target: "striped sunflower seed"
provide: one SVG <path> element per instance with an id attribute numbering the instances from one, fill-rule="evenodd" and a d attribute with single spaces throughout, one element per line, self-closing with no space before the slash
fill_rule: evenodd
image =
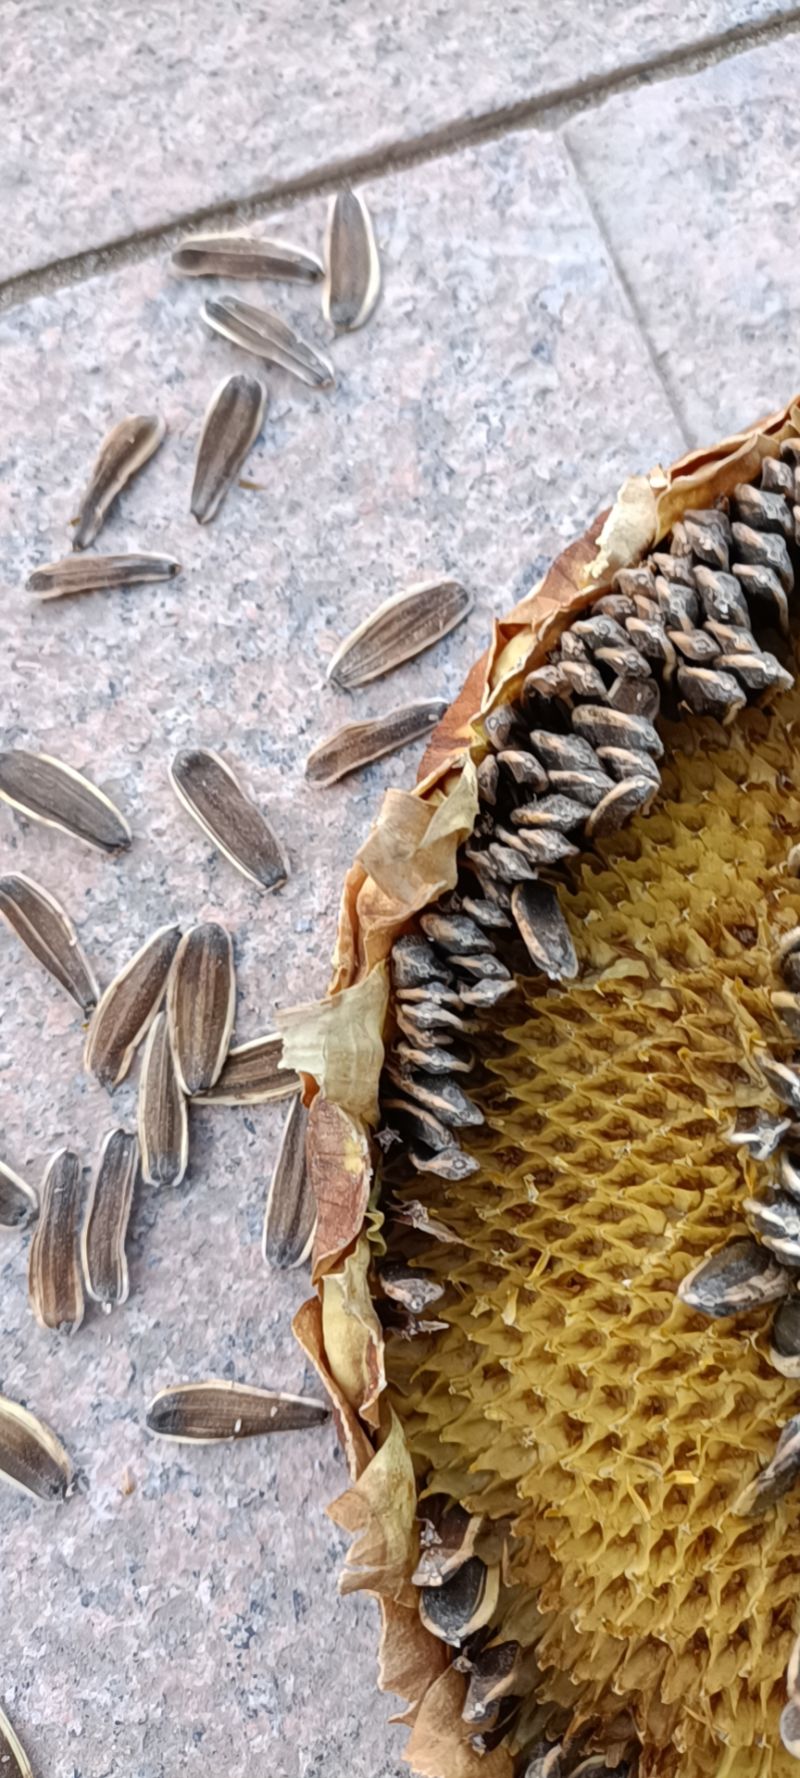
<path id="1" fill-rule="evenodd" d="M 84 1054 L 84 1067 L 109 1088 L 115 1086 L 127 1073 L 135 1050 L 146 1034 L 162 1001 L 170 968 L 181 937 L 180 928 L 172 923 L 159 929 L 135 954 L 104 991 L 90 1023 Z"/>
<path id="2" fill-rule="evenodd" d="M 0 753 L 0 799 L 27 817 L 65 832 L 101 850 L 111 853 L 127 848 L 131 842 L 131 831 L 128 823 L 108 797 L 76 770 L 50 755 L 17 748 Z"/>
<path id="3" fill-rule="evenodd" d="M 308 782 L 317 787 L 327 787 L 343 777 L 428 734 L 442 718 L 447 707 L 446 700 L 429 700 L 404 706 L 378 718 L 346 724 L 313 750 L 306 760 L 305 776 Z"/>
<path id="4" fill-rule="evenodd" d="M 454 1574 L 437 1586 L 421 1589 L 419 1609 L 422 1622 L 433 1635 L 449 1644 L 457 1647 L 492 1617 L 499 1594 L 499 1565 L 487 1566 L 479 1557 L 473 1556 L 463 1563 Z"/>
<path id="5" fill-rule="evenodd" d="M 291 1096 L 299 1090 L 299 1078 L 294 1070 L 280 1067 L 283 1039 L 280 1034 L 269 1034 L 229 1049 L 221 1072 L 214 1086 L 202 1093 L 193 1095 L 197 1103 L 237 1105 L 277 1102 Z"/>
<path id="6" fill-rule="evenodd" d="M 512 911 L 516 923 L 534 966 L 542 971 L 552 980 L 574 980 L 578 973 L 578 963 L 571 936 L 555 890 L 543 882 L 517 884 L 512 892 Z"/>
<path id="7" fill-rule="evenodd" d="M 126 1301 L 129 1293 L 129 1278 L 125 1247 L 139 1157 L 137 1138 L 118 1127 L 106 1136 L 90 1188 L 81 1235 L 81 1258 L 87 1294 L 107 1312 Z"/>
<path id="8" fill-rule="evenodd" d="M 152 415 L 132 415 L 123 419 L 110 430 L 103 440 L 86 488 L 81 498 L 73 540 L 73 549 L 82 550 L 94 541 L 112 504 L 127 483 L 146 463 L 163 441 L 166 429 L 164 420 Z"/>
<path id="9" fill-rule="evenodd" d="M 155 554 L 136 553 L 88 557 L 75 555 L 33 570 L 26 581 L 27 590 L 38 595 L 44 600 L 128 587 L 136 585 L 171 580 L 181 571 L 181 564 L 172 558 Z"/>
<path id="10" fill-rule="evenodd" d="M 781 1431 L 773 1457 L 765 1467 L 742 1492 L 736 1502 L 733 1510 L 742 1517 L 756 1516 L 770 1509 L 791 1489 L 800 1474 L 800 1414 L 788 1421 Z"/>
<path id="11" fill-rule="evenodd" d="M 800 1377 L 800 1296 L 795 1295 L 784 1298 L 775 1311 L 771 1326 L 769 1354 L 771 1363 L 783 1375 L 794 1379 Z"/>
<path id="12" fill-rule="evenodd" d="M 309 386 L 321 389 L 331 388 L 335 382 L 334 368 L 329 359 L 295 332 L 276 311 L 245 303 L 232 295 L 216 299 L 207 299 L 201 310 L 202 318 L 213 330 L 244 350 L 288 371 Z"/>
<path id="13" fill-rule="evenodd" d="M 188 1162 L 188 1122 L 186 1101 L 178 1080 L 169 1039 L 166 1013 L 158 1012 L 151 1025 L 143 1057 L 138 1099 L 137 1116 L 142 1175 L 147 1184 L 162 1186 L 178 1186 L 184 1177 Z"/>
<path id="14" fill-rule="evenodd" d="M 70 1490 L 74 1475 L 72 1463 L 66 1451 L 50 1427 L 16 1402 L 5 1396 L 0 1396 L 0 1477 L 31 1496 L 50 1502 L 64 1499 Z M 2 1754 L 3 1719 L 0 1712 L 0 1773 L 3 1773 Z"/>
<path id="15" fill-rule="evenodd" d="M 204 418 L 197 454 L 191 497 L 191 513 L 203 525 L 213 519 L 261 429 L 267 405 L 267 392 L 257 378 L 238 373 L 224 380 L 214 392 Z"/>
<path id="16" fill-rule="evenodd" d="M 316 1204 L 306 1164 L 306 1138 L 308 1115 L 299 1093 L 292 1103 L 285 1120 L 279 1148 L 267 1196 L 263 1229 L 262 1249 L 266 1264 L 277 1269 L 291 1269 L 305 1262 L 311 1252 L 316 1224 Z"/>
<path id="17" fill-rule="evenodd" d="M 319 1425 L 329 1417 L 329 1410 L 325 1403 L 307 1397 L 255 1387 L 225 1380 L 210 1379 L 199 1383 L 188 1383 L 166 1388 L 156 1395 L 148 1410 L 146 1423 L 150 1431 L 175 1442 L 217 1443 L 270 1433 L 296 1430 Z"/>
<path id="18" fill-rule="evenodd" d="M 28 1274 L 29 1300 L 37 1320 L 43 1327 L 74 1332 L 82 1323 L 84 1312 L 84 1290 L 78 1256 L 78 1237 L 83 1194 L 81 1165 L 77 1155 L 65 1147 L 53 1156 L 47 1167 L 42 1187 L 39 1218 L 30 1244 Z"/>
<path id="19" fill-rule="evenodd" d="M 191 928 L 180 941 L 169 977 L 167 993 L 167 1012 L 170 1038 L 179 1087 L 188 1096 L 210 1090 L 218 1078 L 225 1060 L 235 1013 L 236 983 L 232 941 L 225 929 L 218 922 L 208 922 Z"/>
<path id="20" fill-rule="evenodd" d="M 287 880 L 288 867 L 275 835 L 261 812 L 245 793 L 231 769 L 218 754 L 205 748 L 183 749 L 176 754 L 170 767 L 170 778 L 178 799 L 215 845 L 241 873 L 267 891 L 280 887 Z"/>
<path id="21" fill-rule="evenodd" d="M 371 217 L 365 201 L 361 195 L 346 187 L 331 200 L 325 242 L 326 281 L 323 296 L 323 308 L 326 319 L 339 331 L 355 330 L 364 324 L 374 309 L 380 290 L 380 266 Z"/>
<path id="22" fill-rule="evenodd" d="M 351 690 L 387 673 L 439 641 L 467 616 L 473 605 L 472 596 L 456 580 L 446 579 L 416 585 L 388 599 L 369 617 L 363 621 L 339 647 L 328 666 L 326 677 L 342 689 Z"/>
<path id="23" fill-rule="evenodd" d="M 74 927 L 60 904 L 43 887 L 24 875 L 10 874 L 0 879 L 0 912 L 25 946 L 87 1015 L 92 1011 L 99 997 L 99 990 L 93 971 L 80 945 Z"/>
<path id="24" fill-rule="evenodd" d="M 201 233 L 186 238 L 173 250 L 170 263 L 172 270 L 182 276 L 218 276 L 266 279 L 281 281 L 314 282 L 322 276 L 323 268 L 318 258 L 306 250 L 287 242 L 242 234 Z"/>
<path id="25" fill-rule="evenodd" d="M 0 1160 L 0 1228 L 9 1229 L 22 1228 L 38 1214 L 38 1195 L 23 1179 L 4 1163 Z"/>
<path id="26" fill-rule="evenodd" d="M 26 1753 L 5 1713 L 0 1708 L 0 1778 L 33 1778 L 32 1769 Z"/>
<path id="27" fill-rule="evenodd" d="M 792 1276 L 768 1251 L 752 1238 L 746 1237 L 732 1241 L 704 1260 L 682 1279 L 677 1292 L 678 1298 L 687 1307 L 714 1318 L 748 1312 L 755 1308 L 778 1301 L 792 1290 Z"/>

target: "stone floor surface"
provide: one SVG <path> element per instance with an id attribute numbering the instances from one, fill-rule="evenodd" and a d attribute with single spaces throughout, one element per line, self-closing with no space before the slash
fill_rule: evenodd
<path id="1" fill-rule="evenodd" d="M 60 895 L 104 983 L 157 925 L 220 917 L 236 939 L 239 1041 L 271 1027 L 276 1009 L 324 992 L 341 876 L 391 783 L 411 783 L 419 747 L 316 794 L 303 781 L 307 751 L 338 723 L 419 696 L 453 695 L 497 615 L 530 587 L 548 560 L 613 494 L 623 475 L 757 417 L 800 385 L 796 336 L 796 12 L 766 5 L 679 6 L 667 31 L 662 7 L 496 8 L 239 5 L 181 13 L 162 5 L 97 7 L 2 4 L 4 283 L 0 292 L 0 745 L 41 748 L 88 772 L 127 812 L 135 835 L 131 851 L 113 862 L 0 807 L 0 870 L 23 870 Z M 344 1541 L 323 1513 L 346 1479 L 331 1429 L 216 1449 L 162 1445 L 143 1430 L 148 1399 L 167 1382 L 217 1375 L 316 1393 L 288 1326 L 309 1278 L 267 1273 L 259 1251 L 263 1204 L 283 1117 L 280 1107 L 193 1113 L 189 1178 L 174 1194 L 139 1188 L 132 1231 L 130 1302 L 64 1340 L 37 1329 L 25 1302 L 26 1238 L 7 1236 L 0 1251 L 0 1389 L 41 1413 L 63 1436 L 85 1480 L 71 1501 L 53 1510 L 2 1490 L 0 1698 L 30 1752 L 36 1778 L 198 1778 L 215 1769 L 286 1778 L 401 1778 L 403 1737 L 376 1691 L 372 1606 L 336 1595 Z M 169 277 L 167 248 L 176 224 L 212 205 L 318 247 L 333 173 L 357 157 L 379 244 L 384 294 L 366 329 L 332 342 L 337 388 L 316 394 L 263 367 L 270 408 L 245 476 L 206 529 L 187 510 L 201 415 L 217 382 L 246 361 L 198 319 L 205 285 Z M 36 1182 L 51 1151 L 69 1142 L 89 1165 L 107 1128 L 134 1117 L 134 1084 L 110 1097 L 82 1073 L 80 1020 L 4 928 L 0 933 L 0 1156 Z M 173 583 L 40 605 L 24 591 L 29 568 L 68 551 L 77 494 L 103 431 L 125 412 L 156 410 L 169 425 L 161 451 L 119 503 L 96 548 L 167 550 L 183 563 Z M 287 887 L 265 898 L 216 855 L 173 800 L 166 769 L 176 748 L 195 741 L 221 749 L 271 816 L 292 863 Z M 470 620 L 437 649 L 351 698 L 328 687 L 324 668 L 339 640 L 380 601 L 416 578 L 456 573 L 476 595 Z M 242 285 L 325 344 L 318 290 Z M 401 142 L 409 163 L 397 168 L 386 144 Z M 563 113 L 547 96 L 575 88 Z M 252 194 L 283 188 L 281 206 Z"/>

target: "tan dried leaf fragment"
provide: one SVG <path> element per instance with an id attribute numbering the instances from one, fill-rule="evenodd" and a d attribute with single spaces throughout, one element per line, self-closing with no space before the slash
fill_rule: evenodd
<path id="1" fill-rule="evenodd" d="M 73 1465 L 64 1447 L 48 1425 L 12 1399 L 0 1395 L 0 1477 L 28 1495 L 50 1502 L 65 1499 L 73 1480 Z M 0 1712 L 0 1774 L 2 1774 L 2 1736 L 3 1720 Z"/>
<path id="2" fill-rule="evenodd" d="M 236 1105 L 278 1102 L 299 1092 L 300 1081 L 293 1069 L 280 1068 L 283 1040 L 280 1034 L 269 1034 L 229 1049 L 223 1066 L 215 1085 L 205 1092 L 193 1096 L 198 1103 Z"/>
<path id="3" fill-rule="evenodd" d="M 322 276 L 323 268 L 318 258 L 307 250 L 287 242 L 243 234 L 200 233 L 186 238 L 173 250 L 170 263 L 172 270 L 182 276 L 218 276 L 267 279 L 282 281 L 314 282 Z"/>
<path id="4" fill-rule="evenodd" d="M 218 1078 L 226 1056 L 235 1013 L 236 983 L 232 941 L 226 930 L 217 922 L 207 922 L 191 928 L 180 941 L 170 973 L 167 992 L 167 1011 L 170 1038 L 178 1081 L 182 1091 L 188 1096 L 210 1090 Z"/>
<path id="5" fill-rule="evenodd" d="M 89 1192 L 81 1235 L 81 1258 L 87 1294 L 107 1312 L 126 1301 L 129 1293 L 129 1278 L 125 1246 L 139 1157 L 137 1137 L 118 1127 L 106 1136 Z"/>
<path id="6" fill-rule="evenodd" d="M 447 707 L 445 700 L 427 700 L 399 708 L 382 717 L 343 725 L 335 734 L 317 746 L 307 758 L 305 772 L 306 780 L 316 787 L 327 787 L 352 772 L 428 734 L 442 718 Z"/>
<path id="7" fill-rule="evenodd" d="M 262 1389 L 225 1380 L 210 1379 L 202 1382 L 178 1385 L 160 1391 L 151 1403 L 147 1416 L 147 1428 L 162 1437 L 176 1442 L 217 1443 L 269 1433 L 297 1430 L 322 1424 L 330 1415 L 327 1403 L 285 1392 Z"/>
<path id="8" fill-rule="evenodd" d="M 188 1121 L 186 1101 L 178 1080 L 170 1042 L 166 1014 L 159 1011 L 151 1026 L 143 1058 L 137 1109 L 139 1143 L 143 1178 L 149 1185 L 176 1186 L 183 1180 L 188 1162 Z"/>
<path id="9" fill-rule="evenodd" d="M 109 1088 L 115 1086 L 127 1073 L 135 1050 L 146 1034 L 163 998 L 170 968 L 181 937 L 180 927 L 171 923 L 158 930 L 135 954 L 104 991 L 91 1021 L 84 1052 L 84 1067 Z"/>
<path id="10" fill-rule="evenodd" d="M 0 1708 L 0 1778 L 33 1778 L 32 1769 L 26 1753 L 5 1713 Z"/>
<path id="11" fill-rule="evenodd" d="M 262 1243 L 262 1249 L 266 1264 L 277 1269 L 291 1269 L 303 1263 L 310 1255 L 316 1224 L 316 1206 L 306 1159 L 307 1111 L 298 1092 L 287 1114 L 266 1201 Z"/>
<path id="12" fill-rule="evenodd" d="M 15 1229 L 23 1227 L 38 1214 L 38 1195 L 23 1179 L 4 1163 L 0 1160 L 0 1228 Z"/>
<path id="13" fill-rule="evenodd" d="M 136 553 L 88 557 L 74 555 L 31 571 L 26 584 L 27 590 L 38 595 L 44 600 L 121 588 L 173 579 L 181 571 L 181 564 L 172 558 L 156 554 Z"/>
<path id="14" fill-rule="evenodd" d="M 146 463 L 159 447 L 165 435 L 166 425 L 160 417 L 152 415 L 131 415 L 119 421 L 104 437 L 87 485 L 80 502 L 72 548 L 82 550 L 95 540 L 114 501 L 127 483 Z"/>
<path id="15" fill-rule="evenodd" d="M 91 1013 L 99 997 L 99 988 L 90 964 L 81 947 L 75 930 L 63 908 L 43 887 L 24 875 L 11 873 L 0 879 L 0 912 L 27 949 L 70 996 L 85 1014 Z"/>
<path id="16" fill-rule="evenodd" d="M 30 1244 L 28 1274 L 29 1301 L 39 1324 L 47 1328 L 76 1331 L 83 1319 L 85 1307 L 83 1285 L 78 1253 L 78 1241 L 83 1195 L 82 1171 L 78 1155 L 64 1147 L 53 1156 L 47 1167 L 42 1187 L 39 1218 Z"/>
<path id="17" fill-rule="evenodd" d="M 28 818 L 58 829 L 100 850 L 110 853 L 127 848 L 131 842 L 131 830 L 126 820 L 108 797 L 78 771 L 50 755 L 20 748 L 0 752 L 0 799 Z"/>
<path id="18" fill-rule="evenodd" d="M 193 748 L 177 752 L 170 767 L 170 779 L 179 800 L 212 841 L 240 872 L 267 891 L 280 887 L 289 876 L 286 860 L 275 836 L 265 818 L 244 791 L 232 770 L 219 755 L 207 749 Z"/>
<path id="19" fill-rule="evenodd" d="M 333 387 L 335 380 L 333 366 L 328 358 L 300 336 L 273 310 L 258 307 L 231 296 L 216 299 L 207 299 L 200 313 L 209 327 L 242 349 L 286 370 L 311 387 L 323 389 Z"/>
<path id="20" fill-rule="evenodd" d="M 374 680 L 414 657 L 443 638 L 467 616 L 473 605 L 472 595 L 455 579 L 445 579 L 415 585 L 385 601 L 373 614 L 362 622 L 340 646 L 329 663 L 326 676 L 342 689 L 349 690 Z"/>
<path id="21" fill-rule="evenodd" d="M 373 312 L 380 290 L 380 266 L 371 217 L 366 203 L 361 195 L 346 186 L 331 200 L 325 242 L 326 280 L 323 295 L 323 310 L 326 318 L 339 331 L 350 331 L 361 327 Z"/>
<path id="22" fill-rule="evenodd" d="M 212 397 L 204 418 L 197 454 L 191 497 L 191 513 L 203 525 L 213 519 L 261 429 L 267 405 L 267 392 L 259 380 L 241 373 L 224 379 Z"/>

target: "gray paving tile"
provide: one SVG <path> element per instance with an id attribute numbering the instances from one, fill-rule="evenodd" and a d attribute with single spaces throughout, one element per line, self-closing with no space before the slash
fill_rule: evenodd
<path id="1" fill-rule="evenodd" d="M 374 1 L 239 0 L 221 10 L 209 0 L 178 8 L 149 0 L 116 0 L 112 8 L 50 0 L 4 1 L 0 101 L 3 129 L 0 186 L 3 220 L 0 278 L 178 215 L 297 178 L 330 161 L 410 139 L 451 122 L 606 74 L 615 68 L 791 11 L 790 0 L 675 0 L 636 0 L 622 8 L 608 0 L 558 0 L 544 6 L 487 6 L 479 0 L 396 0 L 389 10 Z"/>
<path id="2" fill-rule="evenodd" d="M 391 781 L 411 783 L 414 752 L 323 793 L 309 793 L 301 775 L 307 749 L 340 720 L 418 695 L 454 693 L 498 613 L 526 589 L 547 560 L 608 499 L 625 473 L 679 448 L 681 442 L 560 141 L 535 134 L 375 182 L 369 190 L 386 273 L 383 301 L 363 333 L 336 341 L 337 390 L 317 395 L 270 375 L 271 413 L 246 469 L 263 491 L 233 490 L 214 525 L 201 531 L 186 514 L 198 419 L 217 380 L 242 360 L 225 342 L 205 338 L 197 317 L 200 289 L 171 281 L 157 260 L 34 301 L 0 319 L 4 371 L 0 415 L 0 652 L 5 674 L 0 745 L 36 745 L 87 769 L 129 812 L 136 838 L 130 854 L 113 863 L 0 810 L 2 867 L 24 869 L 62 895 L 104 980 L 159 922 L 218 914 L 236 934 L 241 1039 L 272 1023 L 274 1008 L 323 991 L 342 874 Z M 197 1778 L 211 1770 L 268 1771 L 277 1778 L 399 1778 L 399 1732 L 386 1729 L 387 1703 L 376 1698 L 372 1610 L 335 1597 L 341 1542 L 321 1510 L 344 1481 L 331 1432 L 223 1451 L 157 1445 L 141 1431 L 149 1394 L 171 1379 L 218 1373 L 297 1388 L 304 1376 L 288 1320 L 308 1289 L 304 1276 L 268 1277 L 258 1251 L 262 1205 L 279 1129 L 280 1110 L 199 1112 L 193 1119 L 191 1177 L 185 1190 L 138 1198 L 129 1305 L 63 1342 L 39 1332 L 26 1310 L 21 1245 L 10 1238 L 0 1256 L 3 1387 L 53 1419 L 88 1477 L 88 1490 L 51 1515 L 14 1496 L 2 1499 L 4 1597 L 2 1693 L 41 1771 Z M 2 1138 L 12 1163 L 36 1179 L 47 1151 L 68 1140 L 89 1156 L 112 1117 L 133 1115 L 133 1086 L 110 1099 L 80 1072 L 81 1031 L 68 1006 L 0 932 Z M 171 548 L 184 573 L 168 585 L 35 607 L 22 588 L 27 568 L 64 552 L 80 483 L 98 437 L 114 416 L 154 405 L 169 419 L 169 438 L 108 525 L 99 546 Z M 170 796 L 165 767 L 174 748 L 194 738 L 225 749 L 268 809 L 292 856 L 293 880 L 275 898 L 261 898 L 195 833 Z M 325 686 L 324 667 L 338 640 L 388 592 L 442 568 L 462 575 L 476 592 L 475 614 L 438 649 L 351 699 Z M 315 294 L 302 292 L 289 307 L 310 333 L 323 334 Z M 313 203 L 301 220 L 314 232 L 322 207 Z"/>
<path id="3" fill-rule="evenodd" d="M 800 250 L 794 221 L 800 201 L 799 127 L 796 100 L 800 70 L 800 40 L 794 37 L 720 64 L 688 78 L 667 82 L 611 101 L 570 125 L 567 138 L 659 358 L 675 391 L 694 442 L 709 440 L 782 404 L 800 387 L 800 358 L 797 347 L 800 318 Z"/>

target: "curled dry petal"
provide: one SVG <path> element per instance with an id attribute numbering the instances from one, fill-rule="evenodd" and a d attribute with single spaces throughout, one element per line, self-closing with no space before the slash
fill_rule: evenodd
<path id="1" fill-rule="evenodd" d="M 341 1527 L 358 1535 L 348 1553 L 340 1587 L 342 1594 L 362 1590 L 411 1605 L 415 1600 L 415 1591 L 408 1578 L 416 1560 L 418 1541 L 416 1486 L 413 1466 L 401 1423 L 390 1409 L 389 1432 L 359 1480 L 328 1507 L 329 1516 Z"/>
<path id="2" fill-rule="evenodd" d="M 323 1339 L 332 1373 L 348 1400 L 369 1426 L 377 1427 L 379 1420 L 378 1399 L 385 1385 L 383 1332 L 373 1304 L 368 1279 L 371 1254 L 368 1238 L 365 1233 L 345 1261 L 341 1271 L 327 1274 L 321 1282 Z"/>
<path id="3" fill-rule="evenodd" d="M 372 1177 L 368 1132 L 364 1123 L 319 1093 L 313 1102 L 309 1113 L 307 1143 L 307 1162 L 317 1208 L 317 1224 L 313 1250 L 312 1279 L 314 1283 L 333 1268 L 360 1233 L 368 1203 Z"/>
<path id="4" fill-rule="evenodd" d="M 283 1036 L 282 1066 L 313 1077 L 328 1099 L 371 1124 L 378 1123 L 378 1082 L 383 1061 L 382 1035 L 388 1001 L 388 972 L 384 964 L 359 983 L 327 1000 L 278 1012 L 275 1018 Z"/>

